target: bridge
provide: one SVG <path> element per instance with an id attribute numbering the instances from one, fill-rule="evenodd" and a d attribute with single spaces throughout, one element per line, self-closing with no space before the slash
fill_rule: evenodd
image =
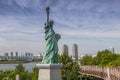
<path id="1" fill-rule="evenodd" d="M 80 73 L 86 75 L 98 77 L 103 79 L 104 80 L 120 80 L 120 66 L 116 67 L 105 67 L 91 66 L 80 66 L 81 70 Z"/>

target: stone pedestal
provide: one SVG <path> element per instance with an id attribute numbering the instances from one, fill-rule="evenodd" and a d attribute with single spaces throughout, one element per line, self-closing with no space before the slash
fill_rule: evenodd
<path id="1" fill-rule="evenodd" d="M 62 80 L 61 74 L 61 70 L 62 64 L 39 64 L 35 65 L 39 68 L 39 73 L 38 80 Z"/>

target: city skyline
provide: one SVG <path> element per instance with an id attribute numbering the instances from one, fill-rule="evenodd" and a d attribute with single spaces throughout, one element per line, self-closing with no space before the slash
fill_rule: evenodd
<path id="1" fill-rule="evenodd" d="M 59 43 L 59 53 L 61 53 L 63 44 L 67 44 L 69 46 L 75 43 L 79 46 L 78 49 L 78 53 L 81 54 L 85 54 L 83 53 L 90 54 L 95 54 L 97 51 L 114 47 L 116 52 L 120 51 L 120 22 L 119 24 L 120 18 L 120 4 L 119 6 L 120 1 L 118 0 L 70 0 L 72 1 L 66 0 L 0 0 L 0 54 L 3 53 L 14 51 L 22 52 L 26 52 L 26 51 L 34 53 L 37 55 L 39 53 L 44 52 L 45 48 L 44 33 L 44 24 L 46 20 L 46 14 L 45 9 L 46 5 L 49 5 L 51 10 L 50 11 L 50 19 L 53 19 L 55 22 L 54 27 L 55 31 L 61 34 L 61 39 Z M 72 48 L 70 47 L 69 50 L 72 51 Z"/>

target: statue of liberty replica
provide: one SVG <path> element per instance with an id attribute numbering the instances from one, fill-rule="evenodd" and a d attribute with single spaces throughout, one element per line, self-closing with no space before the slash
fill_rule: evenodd
<path id="1" fill-rule="evenodd" d="M 38 64 L 36 65 L 39 69 L 39 71 L 38 80 L 62 80 L 61 75 L 61 70 L 62 64 L 59 64 L 58 61 L 58 40 L 60 39 L 60 35 L 55 33 L 55 30 L 54 32 L 53 27 L 54 21 L 50 20 L 49 19 L 49 11 L 50 9 L 48 5 L 46 8 L 47 16 L 47 20 L 45 24 L 45 54 L 41 63 L 42 64 Z"/>
<path id="2" fill-rule="evenodd" d="M 47 17 L 47 22 L 45 24 L 45 54 L 42 61 L 42 64 L 53 64 L 58 63 L 58 40 L 60 39 L 60 35 L 55 33 L 55 30 L 54 32 L 53 27 L 54 21 L 50 20 L 49 19 L 49 10 L 50 10 L 49 6 L 46 7 Z"/>

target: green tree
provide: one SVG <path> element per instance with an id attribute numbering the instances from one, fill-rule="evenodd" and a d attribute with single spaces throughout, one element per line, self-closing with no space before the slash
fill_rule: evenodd
<path id="1" fill-rule="evenodd" d="M 112 54 L 110 53 L 106 55 L 107 56 L 102 57 L 101 61 L 99 65 L 102 66 L 108 66 L 109 63 L 117 59 L 119 57 L 115 54 Z"/>
<path id="2" fill-rule="evenodd" d="M 31 74 L 27 72 L 24 72 L 20 73 L 20 80 L 32 80 L 32 76 L 29 75 Z"/>
<path id="3" fill-rule="evenodd" d="M 15 80 L 14 71 L 12 70 L 4 70 L 6 71 L 0 70 L 0 80 L 4 80 L 8 79 L 9 80 Z"/>
<path id="4" fill-rule="evenodd" d="M 71 57 L 70 57 L 65 53 L 61 54 L 63 55 L 59 55 L 58 59 L 59 63 L 62 63 L 63 65 L 62 70 L 61 68 L 62 72 L 62 79 L 65 80 L 80 80 L 80 72 L 79 74 L 80 70 L 80 69 L 77 61 L 73 61 Z"/>
<path id="5" fill-rule="evenodd" d="M 105 49 L 106 50 L 98 51 L 97 54 L 97 56 L 93 59 L 95 63 L 96 62 L 95 64 L 98 65 L 105 66 L 103 65 L 104 61 L 103 62 L 104 58 L 105 57 L 110 54 L 112 54 L 109 50 Z"/>
<path id="6" fill-rule="evenodd" d="M 33 71 L 31 75 L 32 75 L 32 80 L 38 80 L 38 78 L 39 68 L 35 67 L 34 66 Z"/>
<path id="7" fill-rule="evenodd" d="M 108 66 L 113 67 L 120 66 L 120 56 L 119 58 L 113 61 L 109 62 Z"/>
<path id="8" fill-rule="evenodd" d="M 96 65 L 104 67 L 105 66 L 119 66 L 120 64 L 119 65 L 120 59 L 119 60 L 120 56 L 119 54 L 114 54 L 108 50 L 106 49 L 107 50 L 98 51 L 96 56 L 94 57 L 93 57 L 90 55 L 85 55 L 80 61 L 81 65 Z"/>
<path id="9" fill-rule="evenodd" d="M 21 75 L 20 76 L 20 80 L 38 80 L 38 75 L 39 69 L 36 67 L 34 67 L 32 72 L 25 71 L 25 67 L 21 64 L 19 64 L 17 65 L 15 70 L 4 70 L 6 71 L 0 70 L 0 80 L 7 80 L 5 79 L 10 80 L 17 80 L 15 79 L 17 74 Z"/>
<path id="10" fill-rule="evenodd" d="M 0 80 L 2 80 L 4 76 L 3 73 L 4 73 L 3 70 L 0 70 Z"/>
<path id="11" fill-rule="evenodd" d="M 92 56 L 87 54 L 87 55 L 84 56 L 80 61 L 81 65 L 92 65 L 93 64 L 92 60 Z"/>
<path id="12" fill-rule="evenodd" d="M 120 56 L 118 54 L 114 54 L 108 50 L 101 50 L 103 51 L 98 51 L 97 56 L 94 58 L 97 58 L 93 61 L 95 62 L 96 61 L 96 65 L 103 66 L 110 66 L 111 64 L 111 66 L 115 64 L 114 61 L 118 59 Z"/>
<path id="13" fill-rule="evenodd" d="M 16 67 L 15 72 L 18 74 L 23 73 L 21 72 L 25 72 L 25 68 L 22 64 L 18 64 Z"/>
<path id="14" fill-rule="evenodd" d="M 18 64 L 16 67 L 15 72 L 15 74 L 19 74 L 20 76 L 20 80 L 32 80 L 32 77 L 30 76 L 30 72 L 29 74 L 26 70 L 25 72 L 25 68 L 22 64 Z"/>

